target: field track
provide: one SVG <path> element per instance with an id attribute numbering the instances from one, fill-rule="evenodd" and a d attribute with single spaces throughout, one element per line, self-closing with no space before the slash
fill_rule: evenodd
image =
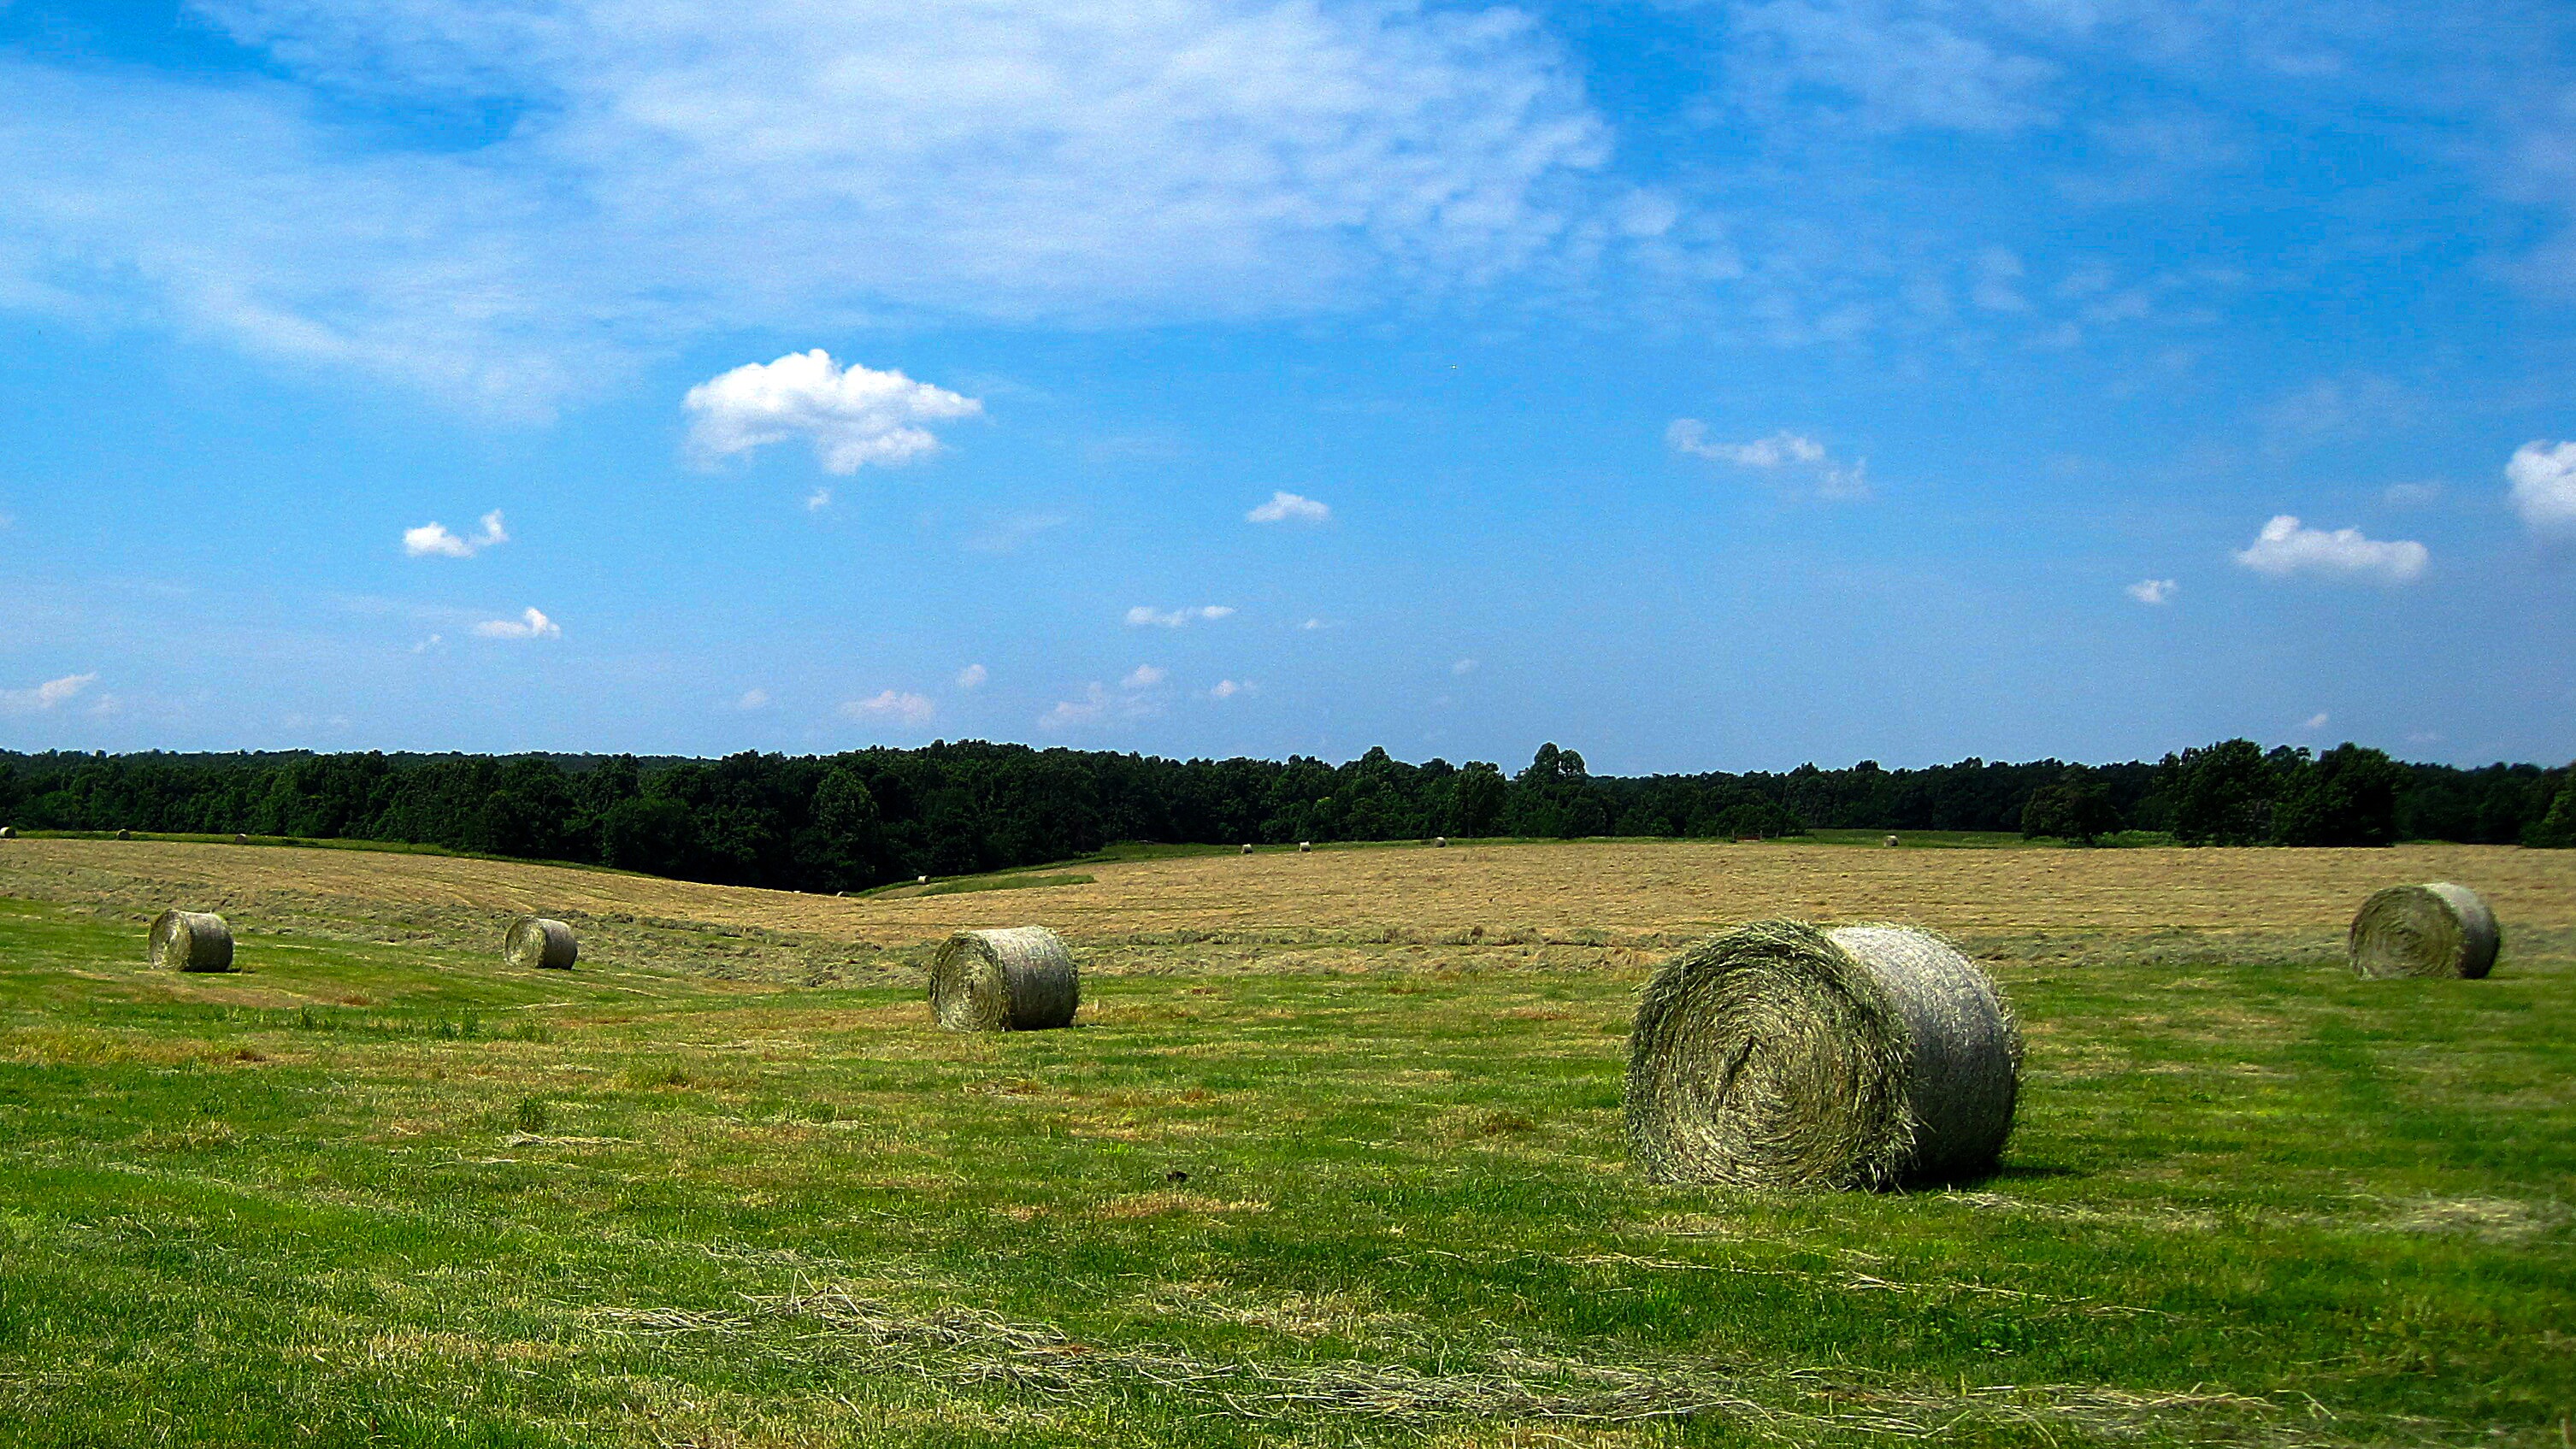
<path id="1" fill-rule="evenodd" d="M 286 918 L 454 924 L 526 911 L 648 918 L 899 947 L 956 929 L 1043 921 L 1076 938 L 1283 928 L 1330 934 L 1400 929 L 1428 934 L 1598 931 L 1629 938 L 1686 935 L 1762 917 L 1904 921 L 1956 933 L 2342 932 L 2361 899 L 2385 885 L 2451 879 L 2479 890 L 2512 932 L 2576 928 L 2576 853 L 2440 844 L 2377 850 L 2204 849 L 1946 850 L 1635 841 L 1272 852 L 1083 865 L 1095 884 L 919 897 L 843 899 L 540 865 L 376 852 L 138 841 L 22 840 L 0 844 L 0 896 L 139 909 L 157 901 Z"/>

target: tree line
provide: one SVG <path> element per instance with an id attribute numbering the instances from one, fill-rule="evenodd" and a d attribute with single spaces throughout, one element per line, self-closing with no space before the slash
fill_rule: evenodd
<path id="1" fill-rule="evenodd" d="M 963 874 L 1068 859 L 1119 841 L 1266 843 L 1506 836 L 1771 837 L 1834 829 L 2013 831 L 2090 843 L 2131 831 L 2163 832 L 2186 844 L 2383 845 L 2402 839 L 2576 845 L 2576 794 L 2566 769 L 2500 764 L 2474 769 L 2406 763 L 2349 743 L 2320 754 L 2235 739 L 2141 763 L 1984 762 L 1889 770 L 1870 760 L 1845 769 L 1620 777 L 1590 775 L 1580 753 L 1548 744 L 1514 775 L 1489 762 L 1399 762 L 1379 748 L 1338 766 L 1315 758 L 1190 760 L 967 741 L 805 758 L 747 752 L 716 760 L 544 755 L 0 753 L 0 821 L 24 829 L 229 833 L 421 843 L 477 853 L 600 864 L 687 879 L 816 891 L 852 890 L 919 875 Z"/>

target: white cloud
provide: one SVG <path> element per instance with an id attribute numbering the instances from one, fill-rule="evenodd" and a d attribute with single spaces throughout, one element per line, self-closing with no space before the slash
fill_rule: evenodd
<path id="1" fill-rule="evenodd" d="M 954 680 L 957 687 L 966 690 L 971 690 L 981 687 L 989 678 L 989 672 L 985 666 L 980 663 L 973 663 L 958 672 Z"/>
<path id="2" fill-rule="evenodd" d="M 1309 617 L 1299 626 L 1301 630 L 1310 631 L 1316 631 L 1334 627 L 1333 624 L 1319 617 Z"/>
<path id="3" fill-rule="evenodd" d="M 1737 444 L 1710 441 L 1706 425 L 1696 418 L 1675 419 L 1666 429 L 1666 440 L 1674 450 L 1688 455 L 1762 471 L 1789 470 L 1806 479 L 1815 498 L 1844 502 L 1866 498 L 1871 493 L 1866 478 L 1866 458 L 1845 466 L 1834 462 L 1825 446 L 1802 435 L 1784 430 L 1767 437 Z"/>
<path id="4" fill-rule="evenodd" d="M 443 635 L 434 632 L 412 646 L 411 653 L 418 655 L 439 650 L 443 645 Z"/>
<path id="5" fill-rule="evenodd" d="M 403 544 L 407 554 L 414 557 L 437 556 L 461 558 L 470 557 L 486 548 L 508 542 L 509 536 L 503 526 L 502 512 L 496 510 L 482 516 L 480 534 L 461 538 L 436 521 L 403 531 Z"/>
<path id="6" fill-rule="evenodd" d="M 1095 723 L 1106 717 L 1114 703 L 1107 689 L 1095 681 L 1086 686 L 1083 698 L 1076 701 L 1058 701 L 1038 722 L 1039 728 L 1049 730 L 1062 730 Z"/>
<path id="7" fill-rule="evenodd" d="M 840 707 L 845 716 L 855 719 L 886 719 L 910 725 L 926 723 L 935 715 L 936 707 L 931 700 L 921 694 L 887 689 L 868 699 L 848 701 Z"/>
<path id="8" fill-rule="evenodd" d="M 1237 611 L 1232 606 L 1210 605 L 1164 611 L 1140 605 L 1131 608 L 1124 614 L 1124 622 L 1131 627 L 1158 626 L 1175 629 L 1196 621 L 1216 621 L 1229 617 Z"/>
<path id="9" fill-rule="evenodd" d="M 1248 681 L 1238 681 L 1231 679 L 1222 679 L 1207 692 L 1210 699 L 1221 701 L 1230 699 L 1240 694 L 1247 694 L 1257 691 L 1258 686 Z"/>
<path id="10" fill-rule="evenodd" d="M 534 607 L 527 607 L 518 620 L 490 620 L 474 624 L 472 633 L 483 638 L 525 640 L 560 637 L 562 631 L 554 621 Z"/>
<path id="11" fill-rule="evenodd" d="M 746 690 L 736 701 L 735 708 L 745 711 L 755 711 L 767 707 L 771 702 L 771 696 L 765 689 L 755 688 Z"/>
<path id="12" fill-rule="evenodd" d="M 1868 129 L 1888 132 L 1919 127 L 2006 134 L 2053 119 L 2037 94 L 2055 74 L 2054 66 L 2033 56 L 2017 55 L 1943 21 L 1957 18 L 1951 6 L 1885 7 L 1842 0 L 1763 0 L 1734 9 L 1736 85 L 1745 100 L 1772 109 L 1814 103 L 1847 113 Z M 2050 5 L 2028 7 L 2036 13 L 2058 8 Z"/>
<path id="13" fill-rule="evenodd" d="M 95 672 L 63 677 L 41 683 L 29 689 L 0 691 L 0 712 L 23 713 L 49 711 L 82 694 L 101 677 Z"/>
<path id="14" fill-rule="evenodd" d="M 2233 552 L 2234 561 L 2247 568 L 2276 578 L 2303 573 L 2320 577 L 2374 581 L 2393 585 L 2411 582 L 2423 574 L 2430 552 L 2418 541 L 2372 541 L 2355 528 L 2327 531 L 2305 528 L 2295 516 L 2281 514 L 2269 520 L 2252 546 Z"/>
<path id="15" fill-rule="evenodd" d="M 2506 466 L 2512 504 L 2525 523 L 2536 531 L 2551 533 L 2576 532 L 2576 441 L 2558 443 L 2554 446 L 2536 440 L 2518 449 Z"/>
<path id="16" fill-rule="evenodd" d="M 1478 660 L 1470 658 L 1462 658 L 1453 662 L 1449 669 L 1453 676 L 1462 677 L 1474 672 L 1479 666 Z"/>
<path id="17" fill-rule="evenodd" d="M 833 501 L 833 494 L 829 487 L 817 487 L 808 494 L 803 503 L 808 512 L 817 512 L 829 508 Z"/>
<path id="18" fill-rule="evenodd" d="M 2319 711 L 2302 722 L 2302 729 L 2308 731 L 2322 730 L 2329 722 L 2329 713 L 2325 711 Z"/>
<path id="19" fill-rule="evenodd" d="M 2159 606 L 2169 603 L 2175 595 L 2178 586 L 2174 579 L 2143 579 L 2125 587 L 2124 592 L 2132 599 L 2142 604 L 2153 606 Z"/>
<path id="20" fill-rule="evenodd" d="M 692 415 L 691 447 L 707 463 L 799 436 L 811 441 L 820 464 L 835 474 L 852 474 L 863 465 L 898 466 L 937 450 L 940 443 L 925 425 L 979 416 L 981 402 L 910 378 L 899 371 L 880 371 L 853 364 L 844 369 L 820 348 L 781 357 L 774 362 L 739 366 L 689 390 L 683 406 Z"/>
<path id="21" fill-rule="evenodd" d="M 1151 688 L 1164 682 L 1168 676 L 1166 670 L 1150 665 L 1140 665 L 1121 680 L 1121 687 L 1130 691 Z"/>
<path id="22" fill-rule="evenodd" d="M 1275 524 L 1290 521 L 1309 524 L 1319 524 L 1329 520 L 1332 511 L 1326 504 L 1287 491 L 1275 491 L 1270 500 L 1250 510 L 1246 515 L 1247 521 L 1262 524 Z"/>
<path id="23" fill-rule="evenodd" d="M 266 55 L 254 74 L 201 80 L 122 66 L 0 64 L 1 294 L 55 312 L 112 310 L 321 364 L 401 373 L 498 404 L 541 407 L 683 337 L 737 329 L 864 326 L 895 314 L 1125 322 L 1279 315 L 1522 274 L 1598 246 L 1618 186 L 1586 183 L 1610 147 L 1570 58 L 1518 10 L 1186 0 L 1147 6 L 1004 0 L 971 9 L 779 0 L 686 5 L 610 0 L 208 0 L 190 9 Z M 408 148 L 387 112 L 441 138 Z"/>

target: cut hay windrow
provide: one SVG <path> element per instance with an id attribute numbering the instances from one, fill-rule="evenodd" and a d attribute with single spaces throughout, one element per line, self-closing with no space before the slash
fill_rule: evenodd
<path id="1" fill-rule="evenodd" d="M 1079 1006 L 1079 974 L 1069 950 L 1051 930 L 1031 927 L 961 931 L 949 937 L 936 952 L 930 971 L 930 1000 L 937 1023 L 948 1030 L 966 1032 L 1017 1031 L 1069 1027 Z"/>
<path id="2" fill-rule="evenodd" d="M 571 969 L 578 960 L 578 941 L 570 926 L 560 920 L 522 915 L 514 920 L 504 935 L 504 956 L 510 966 L 523 969 Z"/>
<path id="3" fill-rule="evenodd" d="M 152 923 L 148 937 L 147 960 L 155 968 L 195 972 L 221 972 L 233 969 L 234 943 L 228 925 L 220 915 L 172 909 L 164 912 Z"/>
<path id="4" fill-rule="evenodd" d="M 2490 973 L 2501 945 L 2500 930 L 2491 910 L 2473 890 L 2456 884 L 2439 882 L 2383 889 L 2367 899 L 2354 918 L 2349 933 L 2349 960 L 2354 973 L 2365 978 L 2429 977 L 2482 978 Z"/>
<path id="5" fill-rule="evenodd" d="M 1641 994 L 1632 1039 L 1624 1109 L 1634 1159 L 1657 1179 L 1764 1188 L 1875 1188 L 1964 1177 L 1993 1166 L 2012 1127 L 2022 1048 L 2009 1008 L 1987 973 L 1934 935 L 1902 927 L 1868 926 L 1823 930 L 1801 922 L 1765 920 L 1705 939 L 1662 966 Z"/>

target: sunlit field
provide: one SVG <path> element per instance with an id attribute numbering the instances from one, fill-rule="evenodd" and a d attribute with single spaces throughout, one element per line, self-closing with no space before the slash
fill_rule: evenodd
<path id="1" fill-rule="evenodd" d="M 2167 1443 L 2561 1445 L 2576 1402 L 2576 878 L 2571 854 L 2457 846 L 2367 851 L 2004 850 L 1606 842 L 1156 855 L 1072 863 L 981 889 L 835 899 L 436 856 L 157 842 L 19 841 L 0 850 L 0 1438 L 24 1444 L 1308 1444 Z M 2020 1124 L 1994 1177 L 1910 1194 L 1777 1196 L 1648 1184 L 1627 1163 L 1617 1112 L 1631 994 L 1660 958 L 1703 931 L 1772 914 L 1933 925 L 1989 963 L 2029 1038 Z M 921 992 L 928 947 L 955 926 L 1033 923 L 1063 931 L 1087 973 L 1075 1029 L 989 1038 L 936 1031 Z M 2359 982 L 2341 968 L 2340 929 L 2370 889 L 2437 878 L 2476 886 L 2505 922 L 2505 956 L 2487 982 Z M 237 974 L 186 977 L 143 966 L 143 924 L 170 904 L 225 911 L 240 941 Z M 584 955 L 573 973 L 513 971 L 499 960 L 501 924 L 530 908 L 574 922 Z"/>

